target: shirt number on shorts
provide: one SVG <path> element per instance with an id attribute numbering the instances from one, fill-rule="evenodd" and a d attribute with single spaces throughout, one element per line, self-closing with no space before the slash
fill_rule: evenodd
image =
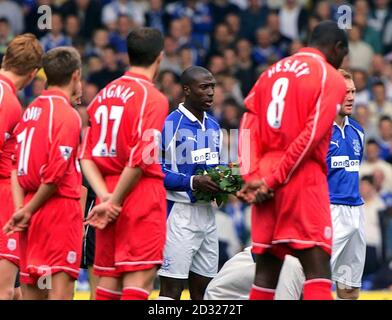
<path id="1" fill-rule="evenodd" d="M 289 82 L 288 78 L 278 78 L 274 83 L 272 89 L 272 100 L 268 106 L 267 115 L 267 119 L 269 126 L 276 129 L 280 128 L 284 109 L 285 105 L 285 99 L 287 92 Z"/>
<path id="2" fill-rule="evenodd" d="M 26 175 L 28 172 L 28 163 L 31 147 L 32 138 L 35 130 L 35 128 L 30 128 L 32 129 L 25 128 L 17 137 L 17 141 L 20 145 L 19 159 L 18 168 L 18 176 Z"/>
<path id="3" fill-rule="evenodd" d="M 101 129 L 99 139 L 95 147 L 93 148 L 92 155 L 96 157 L 115 157 L 117 154 L 117 137 L 119 128 L 121 121 L 122 115 L 125 107 L 119 106 L 112 106 L 109 114 L 107 105 L 100 105 L 94 115 L 96 121 L 100 126 Z M 109 121 L 113 121 L 111 133 L 111 138 L 110 147 L 108 150 L 108 144 L 105 142 L 107 137 L 108 125 Z"/>

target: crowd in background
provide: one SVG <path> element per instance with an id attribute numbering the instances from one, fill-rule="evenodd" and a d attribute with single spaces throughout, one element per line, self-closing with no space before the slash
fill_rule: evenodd
<path id="1" fill-rule="evenodd" d="M 87 122 L 86 107 L 101 88 L 124 72 L 127 66 L 126 39 L 129 30 L 138 26 L 149 26 L 160 29 L 165 35 L 164 47 L 165 53 L 155 85 L 169 98 L 171 109 L 176 108 L 183 98 L 179 78 L 182 71 L 192 65 L 206 66 L 218 80 L 215 92 L 213 114 L 219 121 L 223 129 L 237 130 L 244 110 L 243 101 L 261 72 L 281 58 L 294 53 L 306 45 L 309 34 L 318 22 L 327 19 L 337 20 L 347 13 L 345 5 L 349 5 L 353 13 L 351 26 L 348 30 L 350 52 L 342 67 L 352 72 L 357 92 L 353 117 L 362 125 L 366 133 L 365 157 L 361 170 L 361 193 L 365 201 L 367 252 L 364 280 L 364 289 L 386 288 L 392 285 L 392 91 L 392 3 L 388 0 L 356 1 L 326 0 L 317 1 L 295 0 L 185 0 L 175 1 L 149 0 L 0 0 L 0 58 L 11 38 L 20 33 L 32 32 L 40 39 L 45 51 L 58 46 L 71 45 L 77 48 L 83 58 L 83 93 L 82 104 L 78 109 L 86 126 Z M 217 214 L 218 224 L 221 241 L 221 264 L 231 256 L 249 244 L 249 208 L 233 197 Z M 45 77 L 40 73 L 29 88 L 25 90 L 21 98 L 25 106 L 45 89 Z M 40 29 L 38 22 L 44 12 L 37 9 L 43 5 L 51 6 L 51 29 Z M 226 140 L 232 150 L 236 150 L 236 139 Z"/>

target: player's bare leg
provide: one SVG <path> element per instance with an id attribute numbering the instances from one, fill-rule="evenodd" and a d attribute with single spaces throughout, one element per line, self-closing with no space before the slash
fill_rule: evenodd
<path id="1" fill-rule="evenodd" d="M 48 300 L 72 300 L 74 295 L 74 291 L 75 279 L 71 277 L 71 276 L 64 272 L 60 272 L 55 274 L 52 276 L 52 289 L 49 290 L 48 296 Z"/>
<path id="2" fill-rule="evenodd" d="M 121 300 L 147 300 L 149 295 L 153 288 L 153 283 L 157 273 L 157 268 L 155 267 L 150 269 L 138 271 L 130 272 L 123 274 L 123 290 Z"/>
<path id="3" fill-rule="evenodd" d="M 273 300 L 275 291 L 279 279 L 279 275 L 283 264 L 283 261 L 267 251 L 263 254 L 256 256 L 256 272 L 253 286 L 250 295 L 250 300 Z"/>
<path id="4" fill-rule="evenodd" d="M 13 300 L 23 300 L 23 297 L 21 287 L 16 287 L 18 288 L 14 288 L 14 293 Z"/>
<path id="5" fill-rule="evenodd" d="M 185 279 L 177 279 L 168 277 L 160 276 L 160 288 L 159 299 L 162 297 L 176 300 L 180 300 L 182 292 L 184 289 L 187 282 L 187 280 Z"/>
<path id="6" fill-rule="evenodd" d="M 1 273 L 0 282 L 0 300 L 12 300 L 14 295 L 14 290 L 15 280 L 17 275 L 18 269 L 16 265 L 9 261 L 5 259 L 1 259 L 0 262 L 0 275 Z"/>
<path id="7" fill-rule="evenodd" d="M 338 299 L 347 300 L 356 300 L 359 298 L 360 288 L 349 287 L 343 284 L 336 282 L 337 295 Z"/>
<path id="8" fill-rule="evenodd" d="M 100 276 L 97 283 L 95 293 L 96 291 L 95 298 L 97 300 L 118 300 L 121 298 L 122 282 L 121 278 L 116 277 Z"/>
<path id="9" fill-rule="evenodd" d="M 48 297 L 48 290 L 46 289 L 41 289 L 36 286 L 38 285 L 25 284 L 23 286 L 22 284 L 22 289 L 23 299 L 26 300 L 46 300 Z"/>
<path id="10" fill-rule="evenodd" d="M 98 280 L 99 278 L 94 274 L 92 265 L 89 267 L 88 268 L 88 273 L 90 289 L 90 300 L 95 300 L 96 296 L 96 289 L 98 284 Z"/>
<path id="11" fill-rule="evenodd" d="M 331 278 L 330 255 L 321 248 L 317 246 L 315 247 L 303 250 L 297 250 L 296 253 L 297 258 L 299 259 L 304 270 L 305 280 L 303 296 L 304 300 L 332 300 L 332 294 L 331 289 L 332 283 Z"/>
<path id="12" fill-rule="evenodd" d="M 190 272 L 189 275 L 189 284 L 190 296 L 192 300 L 203 300 L 204 294 L 208 285 L 212 279 L 213 278 L 207 277 L 205 277 L 192 272 Z"/>

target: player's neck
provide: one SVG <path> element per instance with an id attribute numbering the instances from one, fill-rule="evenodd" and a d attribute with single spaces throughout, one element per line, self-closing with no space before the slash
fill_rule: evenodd
<path id="1" fill-rule="evenodd" d="M 188 110 L 202 123 L 204 119 L 204 111 L 197 109 L 191 106 L 189 102 L 185 100 L 183 106 Z"/>
<path id="2" fill-rule="evenodd" d="M 9 79 L 14 85 L 17 91 L 21 90 L 24 86 L 26 82 L 26 77 L 24 76 L 20 76 L 10 71 L 7 71 L 3 69 L 0 69 L 0 75 L 1 75 Z"/>
<path id="3" fill-rule="evenodd" d="M 48 86 L 47 90 L 52 90 L 61 91 L 68 99 L 69 100 L 71 99 L 73 92 L 73 91 L 70 86 Z"/>
<path id="4" fill-rule="evenodd" d="M 335 119 L 335 121 L 338 125 L 339 127 L 343 128 L 344 126 L 345 120 L 345 116 L 343 116 L 339 114 L 338 114 Z"/>
<path id="5" fill-rule="evenodd" d="M 152 81 L 154 79 L 156 72 L 156 68 L 152 66 L 146 68 L 144 67 L 143 67 L 134 66 L 129 68 L 129 72 L 145 76 L 146 77 L 150 80 Z"/>

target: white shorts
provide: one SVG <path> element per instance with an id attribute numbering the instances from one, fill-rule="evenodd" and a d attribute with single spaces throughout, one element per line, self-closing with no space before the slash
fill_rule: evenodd
<path id="1" fill-rule="evenodd" d="M 219 249 L 217 229 L 215 219 L 215 214 L 211 205 L 207 205 L 180 203 L 175 202 L 171 210 L 167 222 L 167 231 L 166 242 L 164 250 L 164 261 L 158 273 L 161 276 L 169 277 L 179 279 L 188 279 L 190 271 L 202 276 L 212 278 L 216 276 L 218 268 Z"/>
<path id="2" fill-rule="evenodd" d="M 332 280 L 341 284 L 356 288 L 360 288 L 365 261 L 366 249 L 364 215 L 363 206 L 331 205 L 331 211 L 333 227 L 333 244 L 331 262 Z"/>

